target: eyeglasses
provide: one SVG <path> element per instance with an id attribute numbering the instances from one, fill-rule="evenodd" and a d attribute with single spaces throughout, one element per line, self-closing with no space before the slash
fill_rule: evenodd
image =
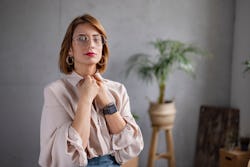
<path id="1" fill-rule="evenodd" d="M 76 40 L 79 46 L 84 47 L 88 47 L 90 43 L 91 38 L 88 36 L 84 34 L 79 34 L 79 35 L 73 38 L 73 40 Z M 97 34 L 99 35 L 94 35 L 92 36 L 92 40 L 95 46 L 99 47 L 103 46 L 106 42 L 107 41 L 103 35 Z"/>

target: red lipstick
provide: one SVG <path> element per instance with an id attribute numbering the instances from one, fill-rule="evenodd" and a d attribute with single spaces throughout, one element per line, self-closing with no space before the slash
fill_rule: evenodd
<path id="1" fill-rule="evenodd" d="M 94 52 L 88 52 L 84 55 L 90 56 L 88 57 L 92 57 L 96 55 L 95 54 Z"/>

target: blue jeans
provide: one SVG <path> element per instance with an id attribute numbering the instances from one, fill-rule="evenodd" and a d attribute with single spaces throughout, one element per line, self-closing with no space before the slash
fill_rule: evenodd
<path id="1" fill-rule="evenodd" d="M 87 167 L 120 167 L 120 166 L 116 161 L 114 157 L 110 155 L 105 155 L 103 156 L 97 157 L 90 159 L 88 159 L 88 163 Z"/>

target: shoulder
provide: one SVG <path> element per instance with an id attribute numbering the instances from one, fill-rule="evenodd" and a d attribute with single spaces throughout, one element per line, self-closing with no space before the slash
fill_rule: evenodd
<path id="1" fill-rule="evenodd" d="M 57 88 L 60 87 L 64 86 L 64 84 L 63 79 L 59 79 L 50 83 L 45 86 L 45 89 L 52 89 L 52 90 Z"/>
<path id="2" fill-rule="evenodd" d="M 118 88 L 124 87 L 124 85 L 122 83 L 115 81 L 107 79 L 103 79 L 104 83 L 109 87 Z"/>
<path id="3" fill-rule="evenodd" d="M 59 79 L 50 83 L 45 86 L 44 90 L 45 94 L 47 92 L 51 92 L 55 93 L 63 91 L 65 88 L 65 83 L 63 82 L 66 82 L 62 79 Z"/>
<path id="4" fill-rule="evenodd" d="M 107 79 L 104 79 L 104 81 L 108 88 L 111 89 L 121 92 L 126 93 L 126 89 L 124 85 L 125 84 L 123 84 L 119 82 Z"/>

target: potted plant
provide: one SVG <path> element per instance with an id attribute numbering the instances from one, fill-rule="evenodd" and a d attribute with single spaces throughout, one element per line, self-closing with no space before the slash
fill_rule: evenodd
<path id="1" fill-rule="evenodd" d="M 126 72 L 127 76 L 133 71 L 137 73 L 139 78 L 147 82 L 151 82 L 154 80 L 158 83 L 159 94 L 157 102 L 151 102 L 150 105 L 149 112 L 151 120 L 153 126 L 172 126 L 175 116 L 175 106 L 173 100 L 167 101 L 163 98 L 165 97 L 166 82 L 170 74 L 177 68 L 183 70 L 189 74 L 193 74 L 194 68 L 189 57 L 191 55 L 207 55 L 207 52 L 203 51 L 197 47 L 174 40 L 167 40 L 157 39 L 156 41 L 150 42 L 158 52 L 157 55 L 153 56 L 144 53 L 140 53 L 133 55 L 128 59 L 127 64 L 128 64 Z"/>

